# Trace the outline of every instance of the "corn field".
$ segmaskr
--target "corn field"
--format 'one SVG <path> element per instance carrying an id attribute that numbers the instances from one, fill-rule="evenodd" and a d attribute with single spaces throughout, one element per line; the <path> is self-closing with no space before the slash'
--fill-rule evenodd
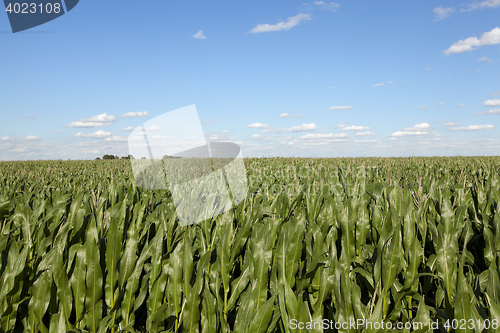
<path id="1" fill-rule="evenodd" d="M 249 189 L 246 200 L 214 219 L 183 227 L 178 222 L 169 190 L 144 190 L 135 186 L 129 160 L 0 162 L 0 332 L 283 332 L 335 332 L 335 328 L 295 328 L 291 322 L 321 322 L 324 318 L 338 323 L 361 319 L 377 322 L 439 322 L 439 329 L 422 328 L 413 332 L 500 332 L 499 326 L 454 328 L 446 327 L 447 321 L 491 323 L 500 319 L 500 157 L 424 157 L 420 158 L 353 158 L 331 159 L 281 158 L 245 159 Z M 387 332 L 391 329 L 364 329 L 347 327 L 339 332 Z"/>

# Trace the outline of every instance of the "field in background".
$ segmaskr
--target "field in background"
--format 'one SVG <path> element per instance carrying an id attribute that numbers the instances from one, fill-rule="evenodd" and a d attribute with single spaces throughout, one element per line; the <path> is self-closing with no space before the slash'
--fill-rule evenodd
<path id="1" fill-rule="evenodd" d="M 500 320 L 500 157 L 360 158 L 328 159 L 284 158 L 245 159 L 249 188 L 246 201 L 214 219 L 185 227 L 179 226 L 169 192 L 165 190 L 141 190 L 134 185 L 129 160 L 0 162 L 0 332 L 50 332 L 84 331 L 97 332 L 302 332 L 289 326 L 292 319 L 303 322 L 320 321 L 325 318 L 340 322 L 364 318 L 376 322 L 395 322 L 439 320 L 442 326 L 448 319 L 484 321 Z"/>

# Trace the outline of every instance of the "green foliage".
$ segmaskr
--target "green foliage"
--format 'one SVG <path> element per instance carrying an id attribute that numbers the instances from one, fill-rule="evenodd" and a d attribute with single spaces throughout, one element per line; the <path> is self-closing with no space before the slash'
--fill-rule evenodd
<path id="1" fill-rule="evenodd" d="M 455 157 L 451 158 L 359 158 L 329 159 L 277 158 L 245 160 L 249 188 L 247 198 L 231 210 L 210 220 L 184 227 L 179 224 L 170 192 L 166 190 L 142 190 L 134 184 L 129 160 L 122 159 L 110 164 L 96 161 L 52 161 L 0 162 L 0 332 L 297 332 L 322 332 L 319 328 L 306 330 L 294 329 L 290 323 L 294 320 L 319 322 L 324 319 L 340 322 L 362 319 L 381 322 L 438 321 L 442 332 L 453 319 L 479 322 L 500 319 L 500 157 Z M 474 331 L 496 331 L 482 328 Z"/>

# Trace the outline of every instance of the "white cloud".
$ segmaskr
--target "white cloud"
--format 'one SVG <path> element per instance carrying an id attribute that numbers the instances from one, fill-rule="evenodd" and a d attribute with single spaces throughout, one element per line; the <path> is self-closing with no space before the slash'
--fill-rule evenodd
<path id="1" fill-rule="evenodd" d="M 255 134 L 250 137 L 253 139 L 257 139 L 261 138 L 261 135 L 257 134 Z"/>
<path id="2" fill-rule="evenodd" d="M 380 141 L 373 139 L 371 140 L 354 140 L 355 143 L 376 143 Z"/>
<path id="3" fill-rule="evenodd" d="M 8 137 L 0 137 L 0 141 L 6 141 L 11 139 Z"/>
<path id="4" fill-rule="evenodd" d="M 333 2 L 327 3 L 326 3 L 323 1 L 315 1 L 314 4 L 318 6 L 320 9 L 329 11 L 336 12 L 337 10 L 340 6 L 339 4 Z"/>
<path id="5" fill-rule="evenodd" d="M 369 128 L 371 127 L 361 126 L 346 126 L 342 128 L 342 130 L 349 131 L 363 131 L 371 129 Z"/>
<path id="6" fill-rule="evenodd" d="M 292 115 L 288 113 L 282 113 L 278 116 L 281 118 L 289 117 L 292 118 L 300 118 L 304 115 L 300 114 L 296 115 Z"/>
<path id="7" fill-rule="evenodd" d="M 494 125 L 486 124 L 484 125 L 471 125 L 464 127 L 458 127 L 450 128 L 450 130 L 457 131 L 466 131 L 485 130 L 489 130 L 494 128 Z"/>
<path id="8" fill-rule="evenodd" d="M 63 126 L 67 127 L 84 128 L 101 127 L 110 125 L 110 123 L 96 122 L 90 122 L 76 121 L 69 124 L 64 124 Z"/>
<path id="9" fill-rule="evenodd" d="M 269 128 L 269 125 L 261 123 L 253 123 L 246 126 L 249 128 Z"/>
<path id="10" fill-rule="evenodd" d="M 122 130 L 122 131 L 126 131 L 131 132 L 135 129 L 135 127 L 129 126 L 123 129 Z"/>
<path id="11" fill-rule="evenodd" d="M 119 116 L 119 117 L 126 118 L 132 118 L 143 117 L 147 117 L 149 115 L 147 111 L 143 111 L 145 112 L 131 112 L 125 113 Z"/>
<path id="12" fill-rule="evenodd" d="M 99 115 L 95 116 L 88 117 L 78 121 L 73 122 L 69 124 L 62 125 L 66 127 L 87 128 L 107 126 L 111 124 L 108 122 L 112 122 L 116 121 L 116 117 L 112 115 L 107 115 L 107 113 L 104 113 Z"/>
<path id="13" fill-rule="evenodd" d="M 409 128 L 405 128 L 401 131 L 393 132 L 390 136 L 392 140 L 401 137 L 416 136 L 420 136 L 429 134 L 428 130 L 429 131 L 431 127 L 428 123 L 421 123 L 413 126 Z"/>
<path id="14" fill-rule="evenodd" d="M 33 115 L 29 115 L 31 116 L 28 116 L 25 118 L 32 119 L 36 117 Z"/>
<path id="15" fill-rule="evenodd" d="M 374 135 L 376 134 L 370 131 L 365 131 L 363 132 L 359 132 L 354 135 L 359 136 L 363 136 Z"/>
<path id="16" fill-rule="evenodd" d="M 446 104 L 443 102 L 440 102 L 437 104 L 441 106 L 444 105 Z"/>
<path id="17" fill-rule="evenodd" d="M 104 141 L 113 142 L 118 142 L 127 141 L 127 138 L 119 136 L 112 136 L 105 138 Z"/>
<path id="18" fill-rule="evenodd" d="M 35 141 L 35 140 L 39 140 L 40 138 L 37 136 L 30 135 L 30 136 L 25 137 L 26 140 Z"/>
<path id="19" fill-rule="evenodd" d="M 305 139 L 328 139 L 345 138 L 349 136 L 345 133 L 339 134 L 331 134 L 333 133 L 325 134 L 314 134 L 308 133 L 310 134 L 303 135 L 298 138 Z"/>
<path id="20" fill-rule="evenodd" d="M 351 110 L 354 108 L 351 106 L 332 106 L 327 109 L 329 110 Z"/>
<path id="21" fill-rule="evenodd" d="M 484 56 L 476 60 L 479 61 L 484 61 L 488 63 L 492 63 L 493 61 L 493 60 L 486 56 Z"/>
<path id="22" fill-rule="evenodd" d="M 62 132 L 58 129 L 53 131 L 51 132 L 53 133 L 58 133 Z"/>
<path id="23" fill-rule="evenodd" d="M 500 91 L 496 91 L 496 92 L 491 95 L 493 96 L 500 96 Z"/>
<path id="24" fill-rule="evenodd" d="M 218 120 L 214 119 L 207 119 L 202 121 L 207 124 L 210 123 L 215 122 Z"/>
<path id="25" fill-rule="evenodd" d="M 418 109 L 423 109 L 427 108 L 427 105 L 422 105 L 424 106 L 415 107 Z"/>
<path id="26" fill-rule="evenodd" d="M 463 107 L 465 105 L 462 103 L 457 104 L 461 107 Z"/>
<path id="27" fill-rule="evenodd" d="M 291 132 L 298 132 L 313 131 L 317 129 L 317 127 L 315 123 L 312 123 L 308 124 L 304 123 L 304 124 L 296 126 L 291 127 L 289 130 Z"/>
<path id="28" fill-rule="evenodd" d="M 380 83 L 372 85 L 372 87 L 378 87 L 383 86 L 386 84 L 384 83 Z"/>
<path id="29" fill-rule="evenodd" d="M 85 134 L 81 133 L 83 132 L 77 132 L 79 133 L 75 134 L 75 137 L 87 137 L 98 138 L 102 138 L 111 136 L 111 132 L 107 132 L 100 130 L 97 131 L 93 133 Z"/>
<path id="30" fill-rule="evenodd" d="M 423 130 L 427 131 L 432 127 L 427 123 L 421 123 L 416 125 L 415 125 L 412 127 L 408 128 L 404 128 L 405 131 L 419 131 Z"/>
<path id="31" fill-rule="evenodd" d="M 336 87 L 330 86 L 332 87 L 328 87 L 331 89 L 336 89 Z"/>
<path id="32" fill-rule="evenodd" d="M 205 37 L 202 30 L 199 30 L 194 36 L 193 34 L 193 38 L 202 39 L 207 39 L 206 35 Z"/>
<path id="33" fill-rule="evenodd" d="M 83 122 L 112 122 L 116 121 L 116 117 L 112 115 L 107 115 L 107 113 L 104 113 L 96 116 L 92 116 L 81 120 Z"/>
<path id="34" fill-rule="evenodd" d="M 499 6 L 500 6 L 500 0 L 485 0 L 487 1 L 478 2 L 476 1 L 475 3 L 471 4 L 468 5 L 468 8 L 464 9 L 461 9 L 460 12 L 466 12 L 487 7 L 492 8 Z"/>
<path id="35" fill-rule="evenodd" d="M 483 101 L 483 106 L 493 107 L 500 106 L 500 99 L 491 99 L 493 100 L 488 100 L 484 102 Z"/>
<path id="36" fill-rule="evenodd" d="M 299 24 L 301 21 L 310 20 L 312 17 L 308 14 L 301 13 L 293 17 L 289 17 L 286 22 L 280 22 L 276 24 L 259 24 L 250 31 L 250 33 L 261 33 L 266 32 L 279 31 L 288 30 Z"/>
<path id="37" fill-rule="evenodd" d="M 401 137 L 412 136 L 416 136 L 427 135 L 428 133 L 429 132 L 419 131 L 398 131 L 391 134 L 391 137 Z"/>
<path id="38" fill-rule="evenodd" d="M 467 51 L 471 51 L 475 50 L 480 47 L 485 45 L 489 45 L 500 44 L 500 28 L 496 27 L 490 31 L 483 33 L 479 39 L 476 37 L 470 37 L 464 40 L 461 40 L 455 43 L 448 49 L 443 52 L 445 56 L 455 53 L 459 53 Z"/>
<path id="39" fill-rule="evenodd" d="M 484 115 L 489 114 L 500 115 L 500 108 L 498 109 L 491 109 L 487 112 L 479 112 L 475 114 L 477 115 Z"/>
<path id="40" fill-rule="evenodd" d="M 462 125 L 461 124 L 460 122 L 447 122 L 449 123 L 444 123 L 442 124 L 446 127 L 450 127 Z"/>
<path id="41" fill-rule="evenodd" d="M 394 82 L 392 81 L 387 81 L 388 84 L 392 84 Z"/>
<path id="42" fill-rule="evenodd" d="M 434 21 L 438 21 L 443 19 L 447 17 L 455 11 L 456 10 L 452 7 L 446 8 L 442 7 L 438 7 L 433 9 L 433 12 L 436 17 Z"/>
<path id="43" fill-rule="evenodd" d="M 159 126 L 155 125 L 148 127 L 145 128 L 146 131 L 160 131 L 162 130 Z"/>

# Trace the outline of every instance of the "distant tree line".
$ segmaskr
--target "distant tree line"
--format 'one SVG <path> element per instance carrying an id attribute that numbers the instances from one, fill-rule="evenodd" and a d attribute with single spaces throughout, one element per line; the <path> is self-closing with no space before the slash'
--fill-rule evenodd
<path id="1" fill-rule="evenodd" d="M 102 157 L 102 160 L 109 160 L 120 159 L 120 157 L 116 155 L 106 154 Z M 122 161 L 124 159 L 130 160 L 135 158 L 133 156 L 129 154 L 129 155 L 121 157 Z M 97 157 L 96 160 L 101 160 L 101 158 L 99 157 Z"/>

